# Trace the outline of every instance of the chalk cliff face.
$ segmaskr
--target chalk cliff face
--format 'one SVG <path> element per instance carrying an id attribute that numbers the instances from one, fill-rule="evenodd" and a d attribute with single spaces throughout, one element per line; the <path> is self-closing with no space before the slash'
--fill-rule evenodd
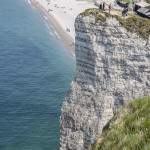
<path id="1" fill-rule="evenodd" d="M 70 91 L 68 92 L 63 105 L 62 110 L 60 125 L 61 132 L 60 143 L 60 150 L 89 150 L 90 146 L 101 133 L 103 128 L 112 117 L 115 110 L 120 106 L 135 98 L 142 97 L 150 94 L 150 42 L 144 40 L 140 38 L 135 34 L 132 34 L 126 31 L 119 23 L 115 18 L 108 18 L 105 23 L 101 22 L 95 24 L 95 18 L 91 16 L 84 17 L 79 15 L 76 20 L 75 26 L 76 32 L 76 41 L 75 45 L 76 49 L 75 51 L 76 57 L 76 76 L 74 80 L 71 84 Z"/>

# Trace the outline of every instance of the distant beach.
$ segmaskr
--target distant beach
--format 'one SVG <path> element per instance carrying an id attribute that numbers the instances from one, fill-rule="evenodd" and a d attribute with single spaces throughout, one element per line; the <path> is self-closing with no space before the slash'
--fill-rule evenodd
<path id="1" fill-rule="evenodd" d="M 66 48 L 68 48 L 73 55 L 74 55 L 75 47 L 75 32 L 74 25 L 75 19 L 79 13 L 80 13 L 86 9 L 96 7 L 93 2 L 85 1 L 79 0 L 81 1 L 73 0 L 48 0 L 50 1 L 44 0 L 28 0 L 28 3 L 31 4 L 32 7 L 37 9 L 41 11 L 45 20 L 54 27 L 54 28 L 63 42 Z"/>

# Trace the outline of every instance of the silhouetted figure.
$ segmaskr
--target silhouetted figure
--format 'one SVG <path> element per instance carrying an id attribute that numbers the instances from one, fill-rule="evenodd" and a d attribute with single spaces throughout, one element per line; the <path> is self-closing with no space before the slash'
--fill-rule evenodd
<path id="1" fill-rule="evenodd" d="M 110 15 L 111 8 L 111 4 L 109 4 L 109 13 Z"/>
<path id="2" fill-rule="evenodd" d="M 99 10 L 102 10 L 102 4 L 99 5 Z"/>
<path id="3" fill-rule="evenodd" d="M 103 9 L 105 12 L 105 2 L 103 2 Z"/>

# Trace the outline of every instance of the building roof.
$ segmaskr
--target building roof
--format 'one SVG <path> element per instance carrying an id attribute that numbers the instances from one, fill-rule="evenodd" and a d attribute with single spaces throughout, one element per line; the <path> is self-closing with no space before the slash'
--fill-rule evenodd
<path id="1" fill-rule="evenodd" d="M 150 6 L 150 4 L 147 3 L 143 1 L 137 3 L 134 5 L 137 5 L 141 7 L 146 7 Z"/>
<path id="2" fill-rule="evenodd" d="M 147 17 L 150 18 L 150 5 L 147 7 L 141 8 L 136 11 L 141 14 L 142 14 Z"/>

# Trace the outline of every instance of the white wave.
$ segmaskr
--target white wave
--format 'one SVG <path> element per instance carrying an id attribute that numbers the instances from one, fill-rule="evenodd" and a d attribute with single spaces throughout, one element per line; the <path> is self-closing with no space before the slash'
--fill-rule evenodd
<path id="1" fill-rule="evenodd" d="M 55 36 L 56 38 L 56 35 L 54 34 L 52 26 L 50 26 L 46 21 L 45 23 L 46 27 L 48 30 L 50 35 L 54 37 Z"/>
<path id="2" fill-rule="evenodd" d="M 48 18 L 45 16 L 44 15 L 45 20 L 45 24 L 48 30 L 50 35 L 53 36 L 54 36 L 59 39 L 60 39 L 60 36 L 59 35 L 53 26 L 47 22 Z M 46 20 L 46 18 L 47 18 L 47 19 Z"/>
<path id="3" fill-rule="evenodd" d="M 28 4 L 32 5 L 31 4 L 31 1 L 30 0 L 26 0 Z"/>
<path id="4" fill-rule="evenodd" d="M 43 16 L 45 20 L 47 20 L 49 19 L 45 16 Z"/>
<path id="5" fill-rule="evenodd" d="M 60 39 L 60 37 L 56 30 L 54 30 L 54 32 L 57 38 Z"/>

